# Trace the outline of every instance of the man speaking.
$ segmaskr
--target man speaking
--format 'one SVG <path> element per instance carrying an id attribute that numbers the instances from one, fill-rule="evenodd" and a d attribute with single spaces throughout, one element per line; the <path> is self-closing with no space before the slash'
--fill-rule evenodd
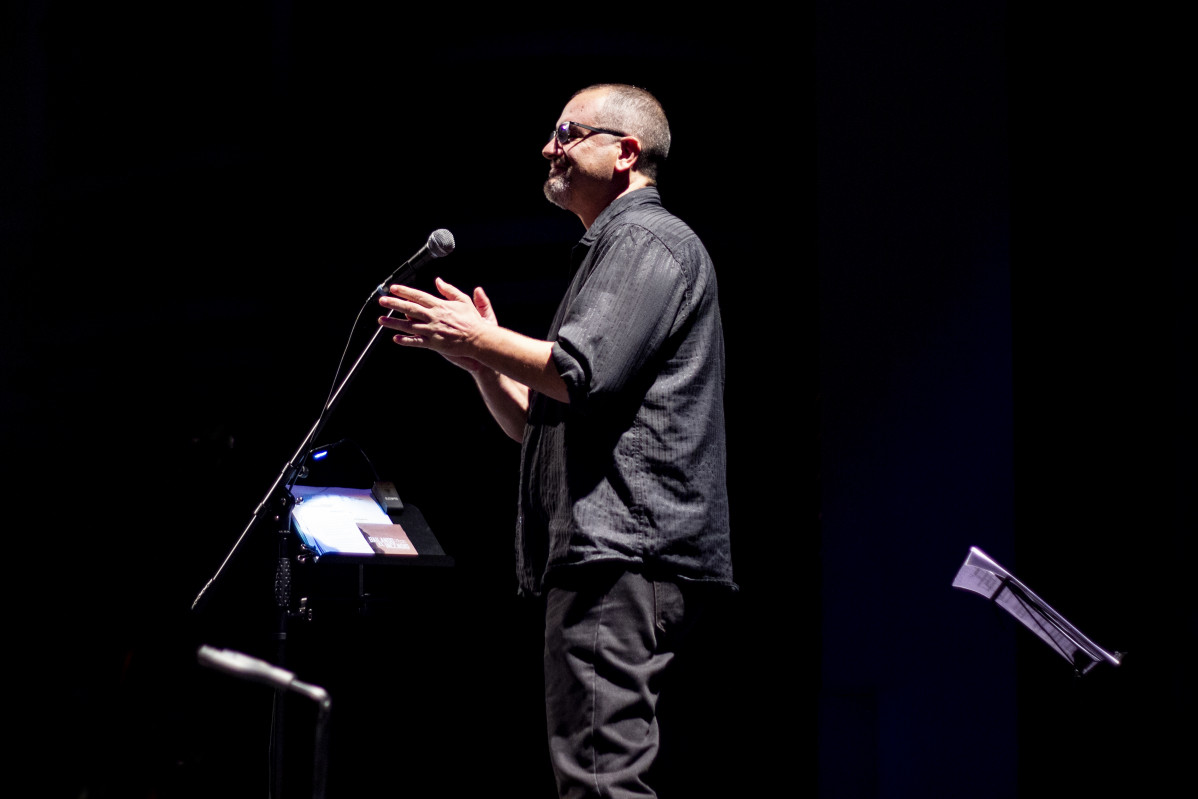
<path id="1" fill-rule="evenodd" d="M 560 797 L 655 797 L 650 773 L 659 744 L 657 706 L 663 676 L 702 609 L 715 595 L 733 591 L 725 468 L 724 347 L 714 268 L 706 249 L 692 230 L 663 208 L 657 186 L 658 170 L 670 147 L 670 130 L 660 103 L 643 88 L 603 83 L 580 90 L 567 102 L 542 153 L 551 163 L 544 193 L 551 202 L 577 215 L 587 231 L 571 252 L 572 281 L 543 341 L 501 327 L 483 289 L 465 293 L 437 278 L 437 296 L 397 284 L 378 302 L 396 315 L 379 319 L 399 345 L 432 349 L 471 374 L 490 412 L 508 435 L 522 444 L 519 514 L 515 537 L 520 592 L 546 599 L 545 678 L 549 746 Z"/>

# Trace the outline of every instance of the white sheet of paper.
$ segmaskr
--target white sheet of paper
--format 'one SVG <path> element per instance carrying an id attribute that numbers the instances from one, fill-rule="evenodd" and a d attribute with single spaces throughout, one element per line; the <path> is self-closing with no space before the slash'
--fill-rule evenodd
<path id="1" fill-rule="evenodd" d="M 357 525 L 361 523 L 374 524 L 390 524 L 390 519 L 373 497 L 369 489 L 303 486 L 294 486 L 291 491 L 297 502 L 292 511 L 293 520 L 304 535 L 317 542 L 321 554 L 332 552 L 373 555 L 374 551 Z"/>

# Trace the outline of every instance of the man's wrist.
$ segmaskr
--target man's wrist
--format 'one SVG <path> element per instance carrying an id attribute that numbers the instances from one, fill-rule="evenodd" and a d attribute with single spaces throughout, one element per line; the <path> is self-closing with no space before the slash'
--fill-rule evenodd
<path id="1" fill-rule="evenodd" d="M 491 368 L 480 362 L 476 361 L 477 368 L 470 370 L 472 375 L 476 382 L 480 387 L 487 386 L 495 386 L 499 385 L 501 376 L 498 372 Z"/>

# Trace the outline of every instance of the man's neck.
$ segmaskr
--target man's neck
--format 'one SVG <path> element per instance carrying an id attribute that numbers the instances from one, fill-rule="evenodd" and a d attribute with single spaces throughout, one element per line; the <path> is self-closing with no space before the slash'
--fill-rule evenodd
<path id="1" fill-rule="evenodd" d="M 596 207 L 576 212 L 584 227 L 588 230 L 601 213 L 613 202 L 626 195 L 639 189 L 655 185 L 655 182 L 639 174 L 635 174 L 622 189 L 617 190 L 607 201 Z"/>

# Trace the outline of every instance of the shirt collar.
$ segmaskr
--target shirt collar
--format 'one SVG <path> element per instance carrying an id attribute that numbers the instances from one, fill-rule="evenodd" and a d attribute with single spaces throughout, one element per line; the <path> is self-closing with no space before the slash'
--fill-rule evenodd
<path id="1" fill-rule="evenodd" d="M 656 186 L 647 186 L 627 193 L 619 197 L 611 203 L 599 214 L 583 236 L 579 243 L 589 247 L 600 236 L 604 229 L 614 221 L 619 215 L 632 208 L 647 205 L 661 205 L 660 196 Z"/>

